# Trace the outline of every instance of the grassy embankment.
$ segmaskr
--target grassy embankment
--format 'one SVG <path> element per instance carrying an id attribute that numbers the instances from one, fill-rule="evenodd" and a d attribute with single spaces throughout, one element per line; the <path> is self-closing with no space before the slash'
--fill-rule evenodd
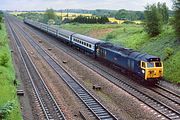
<path id="1" fill-rule="evenodd" d="M 179 59 L 180 61 L 180 43 L 176 42 L 175 35 L 171 26 L 164 26 L 162 33 L 156 37 L 150 38 L 144 31 L 142 26 L 140 25 L 127 25 L 123 24 L 119 25 L 103 25 L 95 24 L 91 25 L 85 24 L 67 24 L 60 27 L 76 32 L 94 37 L 117 44 L 140 51 L 144 53 L 152 54 L 153 55 L 160 56 L 164 62 L 164 78 L 172 82 L 179 83 L 180 83 L 180 73 L 179 75 L 180 64 Z M 105 31 L 103 32 L 98 32 L 100 31 Z"/>
<path id="2" fill-rule="evenodd" d="M 15 79 L 15 73 L 12 62 L 11 54 L 10 49 L 8 44 L 8 40 L 6 30 L 4 23 L 0 23 L 2 25 L 2 29 L 0 31 L 0 60 L 2 61 L 3 56 L 7 56 L 8 60 L 8 62 L 4 65 L 0 65 L 0 108 L 4 108 L 4 106 L 8 103 L 12 103 L 12 106 L 10 105 L 6 112 L 12 108 L 9 115 L 6 119 L 11 120 L 20 120 L 22 119 L 20 111 L 20 109 L 17 96 L 16 93 L 16 88 L 13 84 L 13 80 Z M 6 107 L 7 108 L 9 106 L 6 106 Z M 2 112 L 1 110 L 0 112 Z"/>

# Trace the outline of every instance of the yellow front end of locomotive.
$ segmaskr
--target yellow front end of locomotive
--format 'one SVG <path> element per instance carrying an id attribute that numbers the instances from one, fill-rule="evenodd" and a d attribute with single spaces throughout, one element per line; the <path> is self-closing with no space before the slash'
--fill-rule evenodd
<path id="1" fill-rule="evenodd" d="M 163 76 L 163 68 L 161 67 L 162 68 L 158 68 L 154 67 L 156 68 L 147 68 L 146 70 L 146 74 L 145 79 L 158 78 L 162 78 Z"/>
<path id="2" fill-rule="evenodd" d="M 145 76 L 145 80 L 150 79 L 159 79 L 163 77 L 163 63 L 161 62 L 144 62 L 142 61 L 143 68 L 142 66 L 143 70 L 144 69 L 145 74 L 144 78 Z"/>

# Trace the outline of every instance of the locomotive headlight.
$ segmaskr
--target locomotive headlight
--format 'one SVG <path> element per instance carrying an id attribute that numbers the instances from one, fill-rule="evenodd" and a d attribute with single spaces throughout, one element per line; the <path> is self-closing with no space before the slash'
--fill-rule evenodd
<path id="1" fill-rule="evenodd" d="M 145 70 L 142 70 L 142 73 L 145 73 Z"/>

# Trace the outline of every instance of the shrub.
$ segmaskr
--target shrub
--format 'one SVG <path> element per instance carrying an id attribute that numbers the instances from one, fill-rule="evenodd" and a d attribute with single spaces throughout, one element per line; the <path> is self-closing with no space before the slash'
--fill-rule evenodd
<path id="1" fill-rule="evenodd" d="M 172 48 L 168 47 L 164 49 L 165 55 L 164 60 L 170 59 L 169 58 L 172 54 L 173 56 L 174 50 Z"/>
<path id="2" fill-rule="evenodd" d="M 5 66 L 6 66 L 7 62 L 8 64 L 9 58 L 7 53 L 3 53 L 0 57 L 0 65 Z"/>
<path id="3" fill-rule="evenodd" d="M 7 102 L 4 106 L 0 107 L 0 119 L 6 119 L 10 113 L 13 108 L 14 105 L 13 104 L 15 103 L 11 102 Z"/>

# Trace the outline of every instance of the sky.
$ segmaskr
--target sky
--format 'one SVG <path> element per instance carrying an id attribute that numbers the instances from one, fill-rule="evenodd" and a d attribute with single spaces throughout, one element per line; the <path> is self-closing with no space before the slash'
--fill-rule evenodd
<path id="1" fill-rule="evenodd" d="M 107 9 L 116 10 L 123 9 L 132 10 L 143 11 L 145 6 L 148 4 L 151 4 L 159 2 L 166 2 L 166 4 L 169 8 L 170 10 L 172 7 L 172 0 L 1 0 L 0 3 L 0 9 L 3 10 L 16 10 L 20 11 L 25 10 L 45 10 L 48 8 L 52 8 L 56 10 L 65 9 L 86 9 L 90 10 L 99 9 Z"/>

